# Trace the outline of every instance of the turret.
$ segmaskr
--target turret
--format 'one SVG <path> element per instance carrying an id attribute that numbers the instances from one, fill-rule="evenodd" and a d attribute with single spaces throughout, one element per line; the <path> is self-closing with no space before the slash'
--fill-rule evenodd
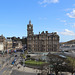
<path id="1" fill-rule="evenodd" d="M 27 36 L 32 36 L 33 34 L 33 24 L 31 24 L 31 20 L 30 20 L 28 25 L 27 26 Z"/>

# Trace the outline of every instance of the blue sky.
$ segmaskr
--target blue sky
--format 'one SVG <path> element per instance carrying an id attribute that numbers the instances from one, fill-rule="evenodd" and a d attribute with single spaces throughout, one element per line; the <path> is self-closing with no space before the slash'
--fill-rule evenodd
<path id="1" fill-rule="evenodd" d="M 34 33 L 37 34 L 40 32 L 44 31 L 48 31 L 49 33 L 54 32 L 56 31 L 60 37 L 60 42 L 68 41 L 74 39 L 75 39 L 75 0 L 0 0 L 0 35 L 2 34 L 6 37 L 10 37 L 14 36 L 18 37 L 27 36 L 27 25 L 29 22 L 30 19 L 32 23 L 34 28 L 32 29 L 34 29 Z"/>

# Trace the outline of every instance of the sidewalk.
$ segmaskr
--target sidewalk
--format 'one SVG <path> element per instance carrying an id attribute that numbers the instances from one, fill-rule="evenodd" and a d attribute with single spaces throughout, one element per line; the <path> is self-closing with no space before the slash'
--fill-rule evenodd
<path id="1" fill-rule="evenodd" d="M 72 75 L 70 72 L 62 72 L 62 73 L 59 73 L 59 75 L 63 74 L 62 75 Z M 74 74 L 73 75 L 74 75 Z"/>
<path id="2" fill-rule="evenodd" d="M 16 70 L 24 72 L 33 73 L 40 73 L 40 70 L 27 67 L 20 66 L 19 70 L 18 67 L 19 66 L 15 67 L 14 66 L 13 70 Z"/>

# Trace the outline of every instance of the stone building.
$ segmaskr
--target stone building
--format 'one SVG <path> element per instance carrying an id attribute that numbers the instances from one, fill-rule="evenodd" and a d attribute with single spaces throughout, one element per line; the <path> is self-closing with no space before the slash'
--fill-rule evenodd
<path id="1" fill-rule="evenodd" d="M 3 42 L 0 42 L 0 52 L 4 51 L 4 46 Z"/>
<path id="2" fill-rule="evenodd" d="M 6 40 L 4 36 L 2 34 L 0 37 L 0 47 L 2 51 L 6 49 Z"/>
<path id="3" fill-rule="evenodd" d="M 12 39 L 6 39 L 6 50 L 7 50 L 10 49 L 8 50 L 12 49 L 12 43 L 13 45 Z"/>
<path id="4" fill-rule="evenodd" d="M 16 49 L 21 49 L 22 47 L 22 42 L 20 41 L 13 41 L 13 48 Z"/>
<path id="5" fill-rule="evenodd" d="M 62 42 L 58 45 L 60 45 L 59 49 L 61 50 L 59 51 L 67 51 L 67 52 L 71 51 L 75 51 L 75 40 L 71 40 L 66 42 Z"/>
<path id="6" fill-rule="evenodd" d="M 45 52 L 54 51 L 58 51 L 59 49 L 59 37 L 56 32 L 48 33 L 48 31 L 44 32 L 44 30 L 41 34 L 39 31 L 39 34 L 35 35 L 34 36 L 33 27 L 33 23 L 32 25 L 30 20 L 29 23 L 27 26 L 27 50 L 31 52 Z"/>

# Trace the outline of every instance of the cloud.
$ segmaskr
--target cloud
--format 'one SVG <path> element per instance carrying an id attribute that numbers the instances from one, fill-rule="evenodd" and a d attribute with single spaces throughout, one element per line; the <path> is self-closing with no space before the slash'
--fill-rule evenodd
<path id="1" fill-rule="evenodd" d="M 72 5 L 75 6 L 75 4 Z"/>
<path id="2" fill-rule="evenodd" d="M 75 25 L 72 26 L 75 27 Z"/>
<path id="3" fill-rule="evenodd" d="M 59 18 L 56 19 L 59 20 L 59 21 L 64 23 L 64 25 L 67 25 L 67 21 L 66 20 L 62 20 Z"/>
<path id="4" fill-rule="evenodd" d="M 73 9 L 72 12 L 68 13 L 67 12 L 67 16 L 71 18 L 75 18 L 75 9 Z"/>
<path id="5" fill-rule="evenodd" d="M 41 4 L 48 3 L 46 4 L 53 3 L 58 3 L 60 1 L 58 0 L 44 0 L 41 2 L 39 3 Z"/>
<path id="6" fill-rule="evenodd" d="M 42 7 L 46 7 L 48 5 L 46 4 L 44 5 L 42 5 Z"/>
<path id="7" fill-rule="evenodd" d="M 61 22 L 64 22 L 65 24 L 66 20 L 62 20 L 59 18 L 55 18 Z"/>
<path id="8" fill-rule="evenodd" d="M 75 33 L 74 32 L 67 29 L 66 29 L 62 32 L 59 33 L 63 35 L 75 36 Z"/>
<path id="9" fill-rule="evenodd" d="M 60 1 L 58 0 L 43 0 L 40 2 L 39 0 L 39 4 L 43 5 L 43 6 L 41 7 L 46 7 L 47 5 L 47 4 L 54 3 L 58 3 Z M 44 5 L 42 4 L 46 4 L 45 5 Z"/>
<path id="10" fill-rule="evenodd" d="M 64 23 L 64 25 L 68 25 L 67 24 L 66 20 L 61 20 L 59 21 Z"/>
<path id="11" fill-rule="evenodd" d="M 74 28 L 75 27 L 75 23 L 68 23 L 68 25 Z"/>
<path id="12" fill-rule="evenodd" d="M 75 27 L 75 23 L 73 23 L 73 27 Z"/>

